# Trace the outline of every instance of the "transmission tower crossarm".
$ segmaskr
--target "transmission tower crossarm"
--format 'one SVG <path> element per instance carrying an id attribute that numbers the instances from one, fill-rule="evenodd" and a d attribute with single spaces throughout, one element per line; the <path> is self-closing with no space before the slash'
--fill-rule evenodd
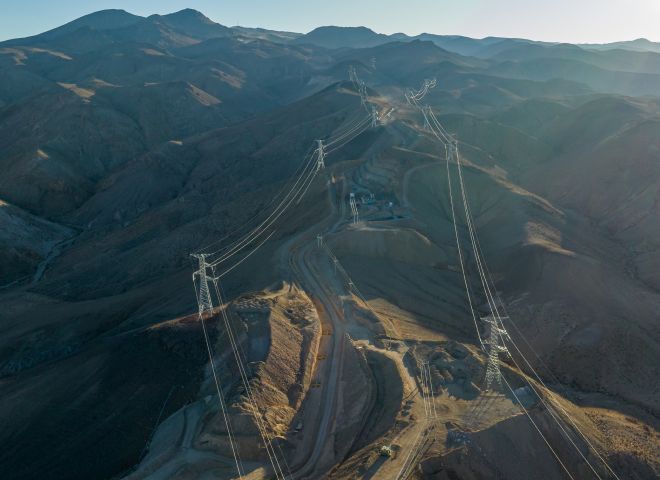
<path id="1" fill-rule="evenodd" d="M 371 127 L 375 129 L 378 125 L 380 120 L 378 112 L 375 106 L 373 105 L 372 104 L 371 111 Z"/>
<path id="2" fill-rule="evenodd" d="M 325 162 L 324 164 L 325 156 L 325 147 L 323 141 L 324 140 L 318 139 L 317 142 L 317 165 L 316 170 L 317 172 L 325 168 Z"/>

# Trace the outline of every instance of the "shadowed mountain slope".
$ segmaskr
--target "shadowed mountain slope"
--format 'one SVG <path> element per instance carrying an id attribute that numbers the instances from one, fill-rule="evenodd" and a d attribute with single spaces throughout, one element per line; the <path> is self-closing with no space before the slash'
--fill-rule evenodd
<path id="1" fill-rule="evenodd" d="M 103 182 L 98 192 L 67 220 L 88 226 L 65 251 L 55 259 L 35 291 L 2 291 L 3 325 L 8 328 L 0 346 L 4 393 L 0 409 L 6 428 L 0 443 L 15 439 L 1 461 L 15 478 L 29 478 L 47 467 L 50 478 L 110 477 L 136 463 L 159 412 L 151 406 L 162 402 L 172 386 L 176 386 L 166 410 L 171 412 L 194 396 L 199 380 L 201 355 L 198 324 L 185 320 L 155 325 L 190 313 L 189 252 L 241 227 L 249 217 L 263 218 L 272 197 L 293 174 L 316 136 L 338 127 L 360 107 L 358 97 L 336 85 L 308 99 L 245 123 L 185 139 L 181 144 L 168 143 L 127 164 Z M 245 265 L 228 291 L 235 292 L 243 286 L 262 288 L 274 280 L 274 268 L 264 268 L 258 276 L 249 273 L 254 266 L 269 264 L 268 250 Z M 294 209 L 298 212 L 290 231 L 282 231 L 272 240 L 276 243 L 324 212 L 316 185 L 310 193 L 309 200 Z M 50 382 L 49 393 L 18 415 L 13 415 L 23 394 L 41 388 L 42 382 Z M 22 441 L 51 452 L 29 466 Z M 57 449 L 48 445 L 64 431 L 73 432 Z M 20 317 L 33 319 L 28 326 L 11 312 L 21 312 Z M 143 367 L 121 374 L 128 365 L 139 365 Z M 131 440 L 117 443 L 118 431 Z M 68 458 L 81 458 L 73 470 Z M 97 419 L 108 417 L 105 427 L 98 426 Z M 27 430 L 21 425 L 28 415 L 31 420 Z M 199 355 L 185 354 L 192 347 Z M 168 357 L 165 363 L 158 360 L 162 354 Z M 62 366 L 69 372 L 62 378 Z"/>

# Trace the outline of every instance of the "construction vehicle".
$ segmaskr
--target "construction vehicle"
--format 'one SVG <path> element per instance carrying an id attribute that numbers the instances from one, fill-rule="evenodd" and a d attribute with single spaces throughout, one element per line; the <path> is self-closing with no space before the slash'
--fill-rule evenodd
<path id="1" fill-rule="evenodd" d="M 390 458 L 392 457 L 394 453 L 392 448 L 388 445 L 382 445 L 379 450 L 379 454 L 384 457 Z"/>

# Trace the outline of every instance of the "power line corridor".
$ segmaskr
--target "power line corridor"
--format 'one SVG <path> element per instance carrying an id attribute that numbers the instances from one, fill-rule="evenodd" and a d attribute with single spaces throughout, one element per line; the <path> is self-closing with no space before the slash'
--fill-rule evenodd
<path id="1" fill-rule="evenodd" d="M 494 395 L 503 393 L 513 398 L 567 477 L 571 479 L 580 478 L 574 464 L 563 457 L 520 398 L 520 391 L 512 386 L 506 358 L 517 370 L 517 375 L 547 412 L 553 425 L 557 427 L 565 447 L 574 451 L 596 479 L 619 478 L 607 461 L 592 443 L 566 409 L 553 396 L 545 383 L 509 333 L 510 326 L 540 361 L 539 357 L 508 314 L 486 263 L 469 202 L 458 140 L 446 130 L 430 106 L 419 103 L 437 84 L 437 79 L 427 79 L 418 91 L 406 90 L 405 96 L 407 103 L 419 110 L 424 121 L 423 131 L 437 143 L 444 163 L 452 229 L 468 310 L 485 364 L 483 381 L 484 391 Z M 246 231 L 226 247 L 216 248 L 222 239 L 193 254 L 197 264 L 193 279 L 202 329 L 219 406 L 224 423 L 237 477 L 241 479 L 248 474 L 244 467 L 216 366 L 206 324 L 210 319 L 219 315 L 232 351 L 248 407 L 257 427 L 272 474 L 276 480 L 296 478 L 286 460 L 278 440 L 273 437 L 262 407 L 252 388 L 246 365 L 248 360 L 234 331 L 227 302 L 221 286 L 221 280 L 249 259 L 267 243 L 285 223 L 286 215 L 300 203 L 316 180 L 326 171 L 326 158 L 368 130 L 379 126 L 381 120 L 377 108 L 370 104 L 366 84 L 360 80 L 354 67 L 349 67 L 349 79 L 359 98 L 362 112 L 338 132 L 328 138 L 315 140 L 293 176 L 264 212 L 268 214 L 251 228 L 244 226 L 239 229 Z M 435 402 L 431 365 L 428 361 L 421 364 L 420 375 L 421 381 L 420 392 L 425 414 L 423 424 L 408 451 L 396 478 L 402 480 L 410 476 L 427 449 L 436 424 L 440 419 Z M 325 241 L 322 234 L 318 234 L 317 243 L 330 257 L 335 271 L 346 283 L 349 292 L 355 294 L 372 314 L 378 316 Z M 489 408 L 489 400 L 476 403 L 465 420 L 466 425 L 473 425 L 478 415 Z M 352 192 L 350 202 L 352 224 L 360 223 L 359 207 Z M 468 258 L 472 259 L 479 280 L 474 283 L 468 265 Z M 476 291 L 486 302 L 488 311 L 478 308 Z M 534 380 L 525 375 L 528 370 Z"/>

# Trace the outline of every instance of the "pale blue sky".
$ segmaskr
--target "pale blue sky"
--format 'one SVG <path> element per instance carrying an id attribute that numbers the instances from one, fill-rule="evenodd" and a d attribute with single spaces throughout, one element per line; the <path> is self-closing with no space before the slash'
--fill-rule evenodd
<path id="1" fill-rule="evenodd" d="M 142 16 L 154 13 L 168 13 L 188 7 L 198 9 L 215 21 L 227 25 L 259 26 L 266 28 L 306 32 L 320 25 L 366 26 L 383 33 L 404 32 L 410 34 L 425 32 L 441 34 L 457 34 L 475 37 L 493 36 L 521 37 L 539 40 L 576 42 L 606 42 L 643 37 L 660 42 L 660 0 L 557 0 L 549 1 L 527 0 L 286 0 L 141 0 L 137 1 L 71 0 L 0 0 L 0 40 L 36 34 L 97 10 L 109 8 L 120 8 Z"/>

